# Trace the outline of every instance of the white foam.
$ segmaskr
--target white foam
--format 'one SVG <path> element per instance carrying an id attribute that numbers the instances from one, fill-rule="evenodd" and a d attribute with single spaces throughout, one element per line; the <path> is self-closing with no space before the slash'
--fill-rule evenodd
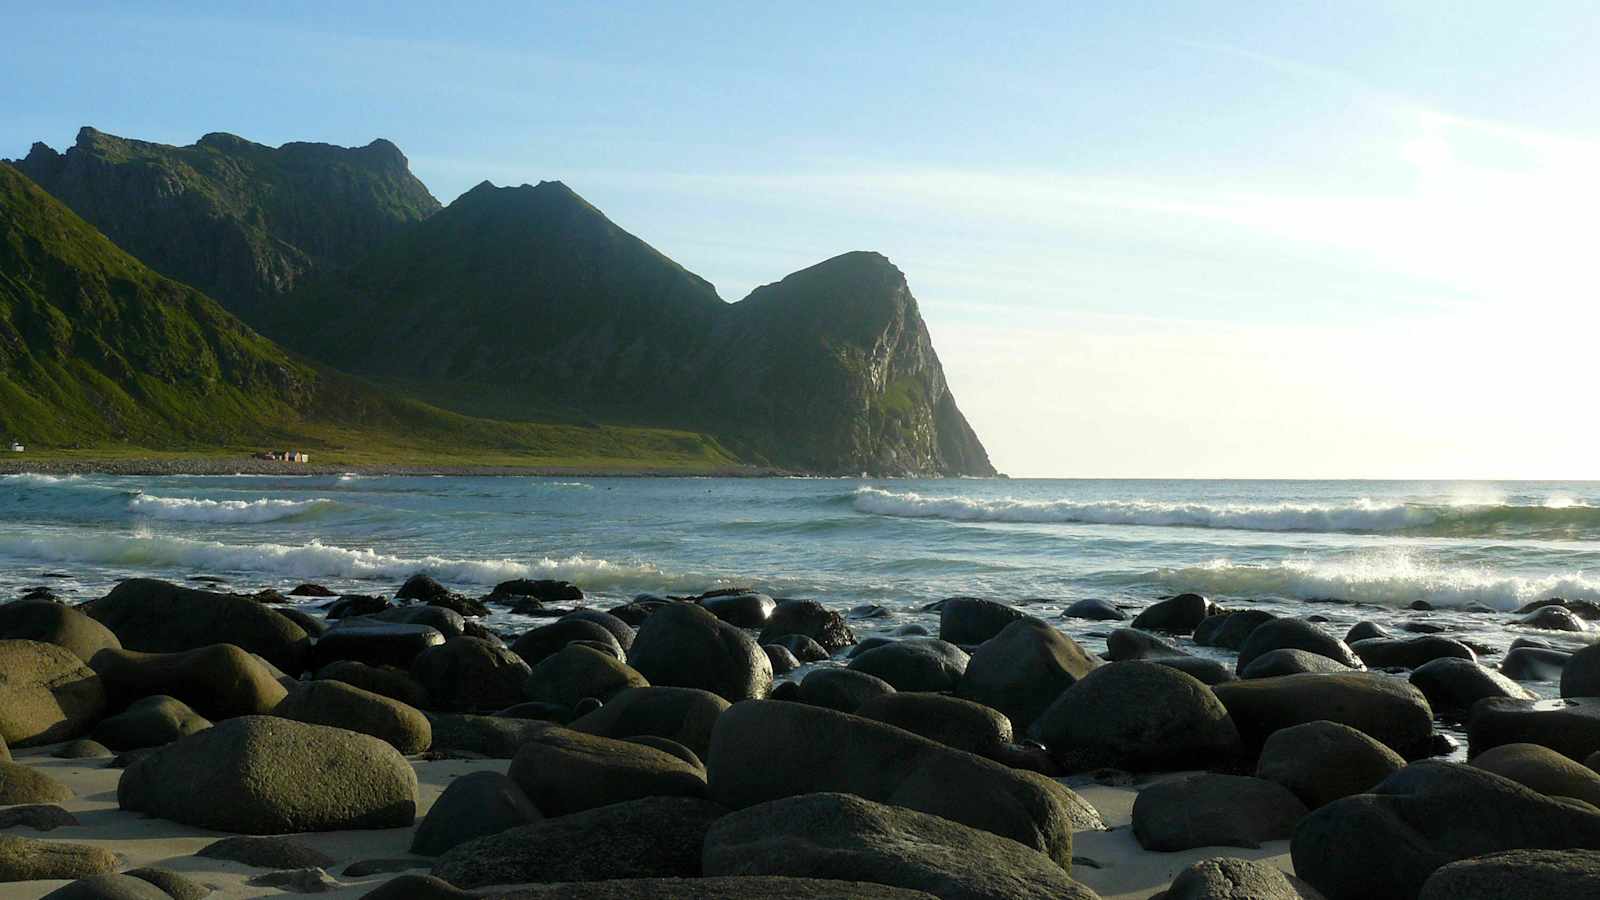
<path id="1" fill-rule="evenodd" d="M 290 518 L 332 507 L 333 501 L 322 498 L 301 501 L 264 498 L 250 501 L 172 498 L 140 494 L 130 499 L 129 508 L 134 514 L 156 519 L 176 521 L 226 523 L 262 523 Z"/>
<path id="2" fill-rule="evenodd" d="M 0 481 L 4 481 L 31 486 L 50 486 L 70 483 L 82 480 L 82 475 L 71 474 L 59 476 L 40 473 L 24 472 L 20 473 L 0 475 Z"/>
<path id="3" fill-rule="evenodd" d="M 1280 596 L 1296 599 L 1331 599 L 1403 607 L 1421 599 L 1437 607 L 1460 607 L 1480 604 L 1501 610 L 1512 610 L 1532 600 L 1554 597 L 1600 601 L 1600 579 L 1576 571 L 1535 577 L 1504 574 L 1488 568 L 1447 567 L 1427 563 L 1408 553 L 1395 551 L 1336 561 L 1285 560 L 1264 564 L 1236 563 L 1222 557 L 1202 566 L 1157 570 L 1155 580 L 1173 589 L 1236 597 Z"/>

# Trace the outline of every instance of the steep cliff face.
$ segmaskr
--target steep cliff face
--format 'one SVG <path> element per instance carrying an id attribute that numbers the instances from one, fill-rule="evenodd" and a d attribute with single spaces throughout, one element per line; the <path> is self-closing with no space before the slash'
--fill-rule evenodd
<path id="1" fill-rule="evenodd" d="M 113 241 L 161 273 L 199 289 L 253 324 L 273 301 L 313 272 L 348 267 L 406 226 L 437 211 L 439 203 L 409 171 L 405 157 L 388 140 L 350 149 L 323 144 L 289 143 L 275 149 L 223 133 L 208 134 L 191 146 L 177 147 L 120 138 L 85 127 L 64 155 L 38 142 L 15 166 Z"/>

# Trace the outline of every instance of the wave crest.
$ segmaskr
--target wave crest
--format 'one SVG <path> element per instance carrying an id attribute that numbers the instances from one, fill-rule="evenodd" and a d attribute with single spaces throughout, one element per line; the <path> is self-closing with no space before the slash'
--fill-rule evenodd
<path id="1" fill-rule="evenodd" d="M 128 508 L 134 514 L 162 520 L 219 523 L 263 523 L 298 517 L 333 508 L 334 502 L 324 498 L 297 501 L 265 498 L 250 501 L 171 498 L 142 494 L 138 494 L 129 499 Z"/>

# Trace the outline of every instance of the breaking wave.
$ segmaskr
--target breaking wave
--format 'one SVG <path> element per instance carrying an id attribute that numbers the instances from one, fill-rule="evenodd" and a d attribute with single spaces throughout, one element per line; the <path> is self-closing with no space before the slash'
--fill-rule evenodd
<path id="1" fill-rule="evenodd" d="M 333 501 L 321 498 L 308 500 L 259 499 L 250 501 L 170 498 L 138 493 L 129 500 L 128 507 L 133 514 L 161 520 L 218 523 L 262 523 L 301 517 L 317 512 L 332 509 L 335 505 Z"/>

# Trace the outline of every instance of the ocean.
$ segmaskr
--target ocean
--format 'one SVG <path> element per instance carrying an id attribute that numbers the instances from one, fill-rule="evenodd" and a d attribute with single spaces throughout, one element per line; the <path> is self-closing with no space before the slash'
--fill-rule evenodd
<path id="1" fill-rule="evenodd" d="M 1365 618 L 1390 627 L 1422 617 L 1501 653 L 1515 636 L 1574 638 L 1515 627 L 1509 612 L 1536 598 L 1600 599 L 1600 483 L 1112 480 L 949 480 L 300 476 L 62 476 L 0 475 L 0 599 L 43 584 L 72 601 L 94 598 L 124 577 L 219 578 L 232 590 L 288 589 L 306 580 L 351 593 L 391 593 L 414 572 L 427 572 L 460 592 L 481 596 L 499 581 L 520 577 L 571 579 L 601 608 L 641 593 L 688 594 L 719 587 L 750 586 L 775 596 L 815 598 L 851 615 L 858 634 L 891 633 L 916 624 L 937 632 L 937 615 L 921 607 L 950 595 L 980 596 L 1017 604 L 1100 650 L 1108 625 L 1059 617 L 1072 601 L 1098 596 L 1133 608 L 1182 591 L 1198 591 L 1223 604 L 1326 617 L 1335 632 Z M 487 623 L 509 633 L 543 623 L 499 610 Z"/>

